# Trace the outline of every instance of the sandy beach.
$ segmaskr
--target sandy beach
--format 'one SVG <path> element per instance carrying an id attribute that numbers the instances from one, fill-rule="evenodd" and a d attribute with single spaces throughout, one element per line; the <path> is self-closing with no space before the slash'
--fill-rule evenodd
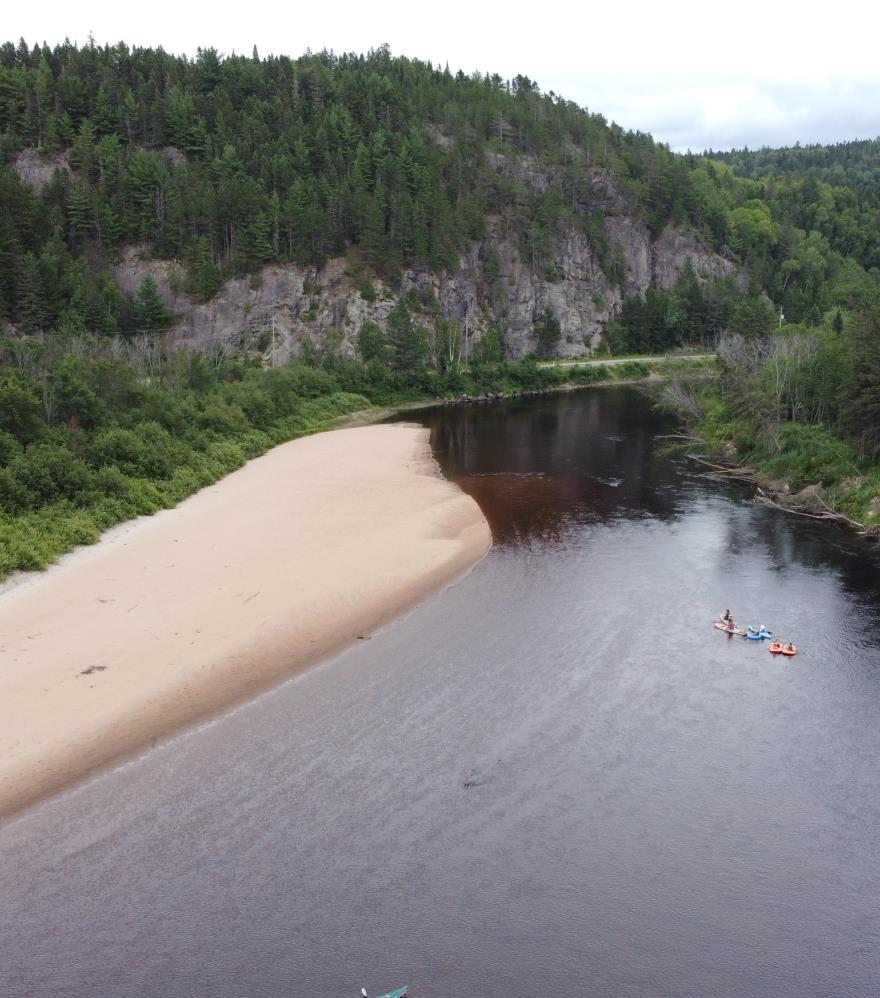
<path id="1" fill-rule="evenodd" d="M 426 429 L 385 424 L 325 433 L 284 444 L 171 510 L 118 527 L 94 547 L 77 550 L 45 573 L 24 577 L 0 595 L 0 819 L 194 723 L 206 719 L 341 650 L 461 575 L 482 557 L 491 545 L 490 529 L 475 502 L 441 477 L 429 449 Z"/>

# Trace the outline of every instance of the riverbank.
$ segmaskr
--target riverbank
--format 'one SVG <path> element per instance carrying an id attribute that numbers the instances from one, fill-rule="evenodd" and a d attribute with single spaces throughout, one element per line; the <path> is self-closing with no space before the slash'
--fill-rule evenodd
<path id="1" fill-rule="evenodd" d="M 45 573 L 22 576 L 0 598 L 0 691 L 4 720 L 0 733 L 0 817 L 8 815 L 176 732 L 259 692 L 333 654 L 408 609 L 476 564 L 491 546 L 490 530 L 475 502 L 438 474 L 424 429 L 384 425 L 334 431 L 285 443 L 170 510 L 119 527 L 95 546 L 78 550 Z"/>
<path id="2" fill-rule="evenodd" d="M 679 415 L 685 431 L 670 438 L 693 458 L 720 476 L 753 486 L 755 501 L 794 515 L 847 527 L 871 541 L 880 540 L 880 468 L 859 456 L 852 445 L 836 436 L 822 425 L 788 422 L 779 422 L 772 435 L 763 431 L 756 421 L 733 417 L 721 399 L 708 394 L 698 398 L 679 390 L 667 392 L 662 404 Z"/>
<path id="3" fill-rule="evenodd" d="M 691 458 L 706 466 L 719 476 L 753 486 L 755 502 L 792 514 L 849 528 L 870 541 L 880 541 L 880 476 L 875 469 L 853 467 L 849 476 L 829 484 L 823 481 L 823 475 L 830 474 L 832 465 L 814 469 L 814 480 L 806 482 L 793 471 L 798 456 L 785 453 L 761 461 L 753 459 L 747 463 L 737 457 L 736 447 L 732 440 L 725 441 L 723 445 L 710 445 L 706 439 L 694 433 L 688 433 L 680 438 L 701 447 L 708 447 L 711 458 L 691 453 Z M 845 446 L 829 436 L 834 446 Z"/>

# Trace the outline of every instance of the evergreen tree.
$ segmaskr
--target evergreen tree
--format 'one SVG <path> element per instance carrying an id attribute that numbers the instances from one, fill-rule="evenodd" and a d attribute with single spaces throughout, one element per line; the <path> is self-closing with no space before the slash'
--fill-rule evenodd
<path id="1" fill-rule="evenodd" d="M 34 333 L 45 328 L 48 317 L 41 277 L 35 256 L 31 253 L 26 253 L 19 257 L 16 288 L 17 312 L 20 328 L 26 333 Z"/>
<path id="2" fill-rule="evenodd" d="M 842 422 L 848 433 L 857 443 L 862 453 L 874 460 L 880 459 L 880 296 L 854 317 L 850 337 L 851 368 L 854 374 L 853 380 L 846 397 L 841 415 Z"/>
<path id="3" fill-rule="evenodd" d="M 140 284 L 134 304 L 134 313 L 137 332 L 152 335 L 163 333 L 170 323 L 172 317 L 166 307 L 160 295 L 154 278 L 148 274 Z"/>
<path id="4" fill-rule="evenodd" d="M 546 357 L 554 356 L 557 345 L 561 340 L 561 325 L 551 308 L 547 305 L 541 315 L 533 324 L 533 330 L 539 355 Z"/>
<path id="5" fill-rule="evenodd" d="M 376 323 L 367 321 L 361 328 L 358 335 L 358 351 L 361 358 L 365 363 L 374 362 L 384 363 L 388 358 L 388 346 L 384 332 Z"/>
<path id="6" fill-rule="evenodd" d="M 67 201 L 67 220 L 71 246 L 75 248 L 81 248 L 86 239 L 91 235 L 93 224 L 93 208 L 91 191 L 84 183 L 74 183 L 69 189 Z"/>
<path id="7" fill-rule="evenodd" d="M 400 370 L 415 370 L 423 365 L 426 351 L 424 333 L 414 325 L 410 311 L 405 299 L 401 297 L 389 313 L 387 331 L 393 366 Z"/>
<path id="8" fill-rule="evenodd" d="M 222 273 L 220 269 L 215 263 L 211 255 L 207 239 L 203 237 L 196 240 L 189 252 L 184 286 L 186 292 L 205 302 L 215 295 L 222 285 Z"/>
<path id="9" fill-rule="evenodd" d="M 15 313 L 16 283 L 16 262 L 21 249 L 17 231 L 10 212 L 0 207 L 0 318 L 11 318 Z"/>

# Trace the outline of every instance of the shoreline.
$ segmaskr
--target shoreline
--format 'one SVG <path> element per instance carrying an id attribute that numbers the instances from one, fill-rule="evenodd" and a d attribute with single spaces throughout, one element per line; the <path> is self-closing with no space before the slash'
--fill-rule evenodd
<path id="1" fill-rule="evenodd" d="M 440 475 L 424 429 L 396 424 L 331 430 L 282 444 L 171 509 L 114 527 L 97 544 L 76 549 L 46 571 L 9 579 L 0 590 L 0 701 L 5 707 L 0 733 L 0 821 L 235 706 L 333 656 L 463 576 L 490 550 L 492 533 L 476 502 Z"/>

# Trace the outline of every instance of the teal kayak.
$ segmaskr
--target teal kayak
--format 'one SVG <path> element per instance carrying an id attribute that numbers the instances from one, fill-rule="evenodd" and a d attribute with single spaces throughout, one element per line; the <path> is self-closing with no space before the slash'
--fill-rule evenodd
<path id="1" fill-rule="evenodd" d="M 382 998 L 406 998 L 407 992 L 407 986 L 387 994 L 379 997 Z"/>

